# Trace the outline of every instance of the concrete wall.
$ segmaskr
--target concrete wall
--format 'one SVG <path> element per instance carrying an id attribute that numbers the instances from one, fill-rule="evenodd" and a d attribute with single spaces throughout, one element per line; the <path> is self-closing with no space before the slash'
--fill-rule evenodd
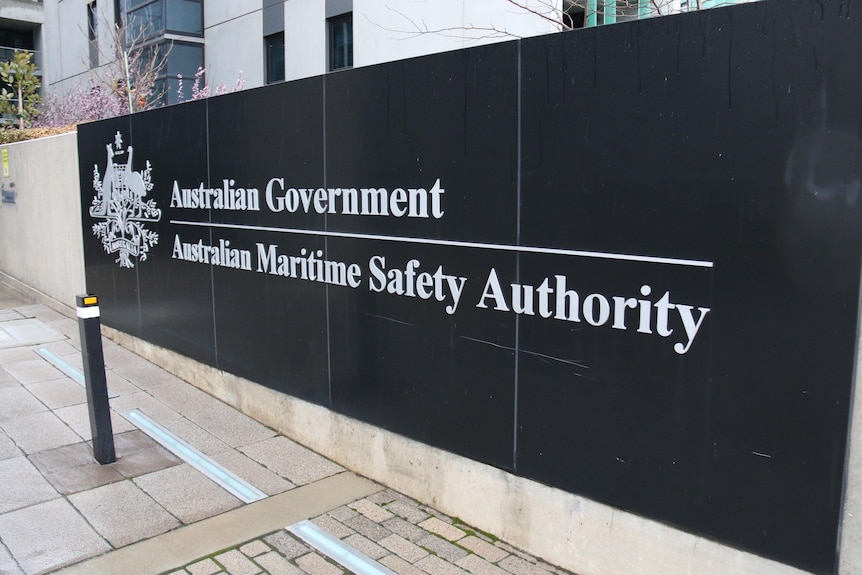
<path id="1" fill-rule="evenodd" d="M 286 396 L 106 327 L 106 335 L 248 414 L 355 471 L 441 509 L 545 559 L 582 575 L 635 574 L 700 575 L 738 573 L 771 575 L 798 574 L 802 571 L 555 489 L 554 489 L 404 438 L 303 401 Z M 31 295 L 72 307 L 75 294 L 85 292 L 82 254 L 77 146 L 74 133 L 7 146 L 10 175 L 2 178 L 3 189 L 15 182 L 16 204 L 0 204 L 0 272 L 32 288 Z M 862 572 L 862 423 L 856 413 L 852 427 L 839 574 L 848 575 Z M 857 374 L 856 396 L 862 393 Z"/>
<path id="2" fill-rule="evenodd" d="M 551 563 L 584 575 L 706 575 L 800 575 L 804 572 L 593 501 L 525 479 L 366 424 L 218 370 L 110 328 L 102 328 L 108 337 L 271 427 L 352 470 L 453 515 L 478 528 L 491 533 Z M 851 575 L 859 570 L 841 568 L 842 575 Z"/>
<path id="3" fill-rule="evenodd" d="M 82 232 L 78 169 L 77 139 L 75 133 L 1 146 L 0 150 L 8 152 L 9 175 L 1 175 L 2 189 L 15 189 L 16 203 L 0 203 L 0 271 L 29 286 L 48 298 L 69 306 L 75 306 L 75 295 L 85 292 L 83 249 L 80 240 Z"/>
<path id="4" fill-rule="evenodd" d="M 5 19 L 40 24 L 44 24 L 44 12 L 43 5 L 32 0 L 0 0 L 0 18 Z"/>

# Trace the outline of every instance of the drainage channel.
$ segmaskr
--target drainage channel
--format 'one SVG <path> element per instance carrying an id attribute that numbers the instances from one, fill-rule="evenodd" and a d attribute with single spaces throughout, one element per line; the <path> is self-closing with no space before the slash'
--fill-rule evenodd
<path id="1" fill-rule="evenodd" d="M 84 374 L 49 350 L 44 348 L 36 349 L 36 353 L 53 365 L 83 387 L 86 387 L 85 378 Z M 108 397 L 110 398 L 117 397 L 117 393 L 108 390 Z"/>
<path id="2" fill-rule="evenodd" d="M 339 539 L 333 536 L 308 520 L 304 520 L 289 526 L 285 528 L 309 545 L 322 553 L 357 575 L 396 575 L 393 571 L 373 560 Z"/>
<path id="3" fill-rule="evenodd" d="M 124 412 L 123 416 L 142 431 L 178 457 L 189 464 L 242 501 L 248 503 L 264 499 L 267 495 L 199 451 L 137 409 Z"/>

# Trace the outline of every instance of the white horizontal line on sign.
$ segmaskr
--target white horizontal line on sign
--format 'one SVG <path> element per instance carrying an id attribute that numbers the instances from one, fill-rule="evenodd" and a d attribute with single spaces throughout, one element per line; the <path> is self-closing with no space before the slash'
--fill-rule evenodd
<path id="1" fill-rule="evenodd" d="M 233 229 L 329 237 L 400 242 L 405 243 L 486 249 L 501 251 L 557 255 L 613 260 L 686 266 L 704 268 L 713 268 L 713 261 L 694 260 L 637 255 L 527 246 L 516 246 L 501 244 L 395 236 L 287 228 L 238 224 L 213 223 L 177 220 L 171 220 L 170 224 L 201 227 Z"/>

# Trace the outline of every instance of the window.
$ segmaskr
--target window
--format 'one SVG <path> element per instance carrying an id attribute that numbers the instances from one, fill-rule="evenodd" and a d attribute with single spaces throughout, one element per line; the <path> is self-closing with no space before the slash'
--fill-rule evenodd
<path id="1" fill-rule="evenodd" d="M 329 38 L 329 70 L 332 71 L 345 68 L 353 67 L 352 12 L 347 14 L 333 18 L 328 20 Z"/>
<path id="2" fill-rule="evenodd" d="M 183 34 L 199 36 L 203 36 L 203 17 L 202 2 L 199 0 L 168 0 L 166 5 L 167 15 L 167 30 L 171 32 L 175 32 Z"/>
<path id="3" fill-rule="evenodd" d="M 284 81 L 285 77 L 284 33 L 280 32 L 265 37 L 265 78 L 267 84 Z"/>
<path id="4" fill-rule="evenodd" d="M 126 42 L 129 44 L 135 44 L 150 38 L 164 34 L 165 30 L 163 0 L 158 0 L 126 13 Z M 128 2 L 130 9 L 134 3 Z"/>
<path id="5" fill-rule="evenodd" d="M 88 27 L 89 53 L 90 65 L 91 69 L 99 66 L 98 28 L 98 16 L 96 2 L 92 1 L 87 5 Z"/>
<path id="6" fill-rule="evenodd" d="M 562 14 L 562 21 L 565 26 L 570 29 L 582 28 L 585 24 L 585 12 L 584 7 L 580 5 L 574 0 L 564 0 L 564 6 Z"/>

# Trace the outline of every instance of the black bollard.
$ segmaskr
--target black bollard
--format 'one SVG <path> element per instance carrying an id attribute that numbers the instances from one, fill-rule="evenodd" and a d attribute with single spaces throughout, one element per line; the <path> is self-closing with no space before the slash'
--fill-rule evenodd
<path id="1" fill-rule="evenodd" d="M 97 295 L 77 295 L 76 300 L 81 346 L 94 454 L 96 461 L 102 465 L 115 462 L 116 458 L 109 405 L 100 328 L 100 316 Z"/>

